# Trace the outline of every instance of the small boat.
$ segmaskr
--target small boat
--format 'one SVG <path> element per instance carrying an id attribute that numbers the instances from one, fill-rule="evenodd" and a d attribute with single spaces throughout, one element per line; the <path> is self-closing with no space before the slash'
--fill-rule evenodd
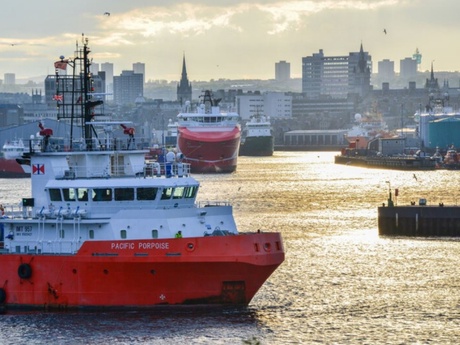
<path id="1" fill-rule="evenodd" d="M 191 171 L 195 173 L 230 173 L 235 171 L 237 167 L 237 161 L 241 137 L 241 130 L 239 122 L 240 118 L 238 114 L 234 112 L 221 112 L 219 105 L 219 100 L 213 98 L 211 91 L 206 90 L 201 97 L 201 102 L 194 112 L 191 108 L 191 102 L 186 102 L 185 109 L 177 116 L 178 128 L 178 149 L 183 156 L 183 160 L 191 165 Z"/>
<path id="2" fill-rule="evenodd" d="M 246 156 L 272 156 L 274 151 L 274 141 L 273 130 L 269 119 L 267 116 L 256 114 L 251 117 L 249 121 L 247 121 L 243 130 L 243 134 L 240 147 L 239 155 Z"/>
<path id="3" fill-rule="evenodd" d="M 460 156 L 455 148 L 451 147 L 447 151 L 442 162 L 442 166 L 446 169 L 451 170 L 456 170 L 460 169 Z"/>
<path id="4" fill-rule="evenodd" d="M 71 129 L 69 138 L 54 138 L 52 132 L 42 128 L 44 136 L 34 139 L 30 151 L 23 156 L 31 162 L 31 193 L 22 198 L 22 202 L 4 206 L 4 215 L 0 219 L 0 307 L 57 308 L 146 308 L 159 305 L 210 304 L 247 305 L 264 283 L 284 260 L 285 254 L 280 233 L 267 231 L 238 232 L 230 203 L 223 201 L 198 202 L 196 198 L 201 185 L 190 173 L 190 164 L 182 161 L 180 155 L 168 152 L 165 162 L 146 163 L 145 156 L 148 150 L 142 148 L 130 123 L 102 120 L 98 122 L 98 117 L 106 118 L 100 111 L 102 102 L 92 96 L 88 40 L 83 40 L 83 44 L 77 47 L 76 56 L 65 61 L 79 73 L 56 74 L 58 118 L 83 127 Z M 127 138 L 114 138 L 112 126 L 121 126 Z M 83 80 L 84 88 L 67 86 L 79 83 Z M 106 129 L 104 136 L 99 137 L 100 128 Z"/>
<path id="5" fill-rule="evenodd" d="M 23 178 L 30 177 L 30 171 L 25 171 L 21 165 L 21 164 L 16 161 L 21 158 L 24 153 L 26 152 L 26 148 L 22 140 L 18 139 L 19 140 L 14 140 L 5 142 L 2 148 L 2 155 L 0 158 L 0 178 Z"/>

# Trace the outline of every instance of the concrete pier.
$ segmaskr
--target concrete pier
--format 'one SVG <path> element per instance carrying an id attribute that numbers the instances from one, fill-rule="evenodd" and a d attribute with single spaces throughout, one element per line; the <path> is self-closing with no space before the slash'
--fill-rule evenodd
<path id="1" fill-rule="evenodd" d="M 421 205 L 399 206 L 382 206 L 378 208 L 378 221 L 379 235 L 406 236 L 439 237 L 456 237 L 460 236 L 460 206 L 445 206 L 442 204 L 434 206 Z"/>

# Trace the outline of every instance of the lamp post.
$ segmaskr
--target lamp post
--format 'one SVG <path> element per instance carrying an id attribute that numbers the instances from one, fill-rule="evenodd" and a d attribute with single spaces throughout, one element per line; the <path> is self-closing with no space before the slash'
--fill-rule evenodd
<path id="1" fill-rule="evenodd" d="M 388 207 L 390 207 L 394 206 L 393 199 L 392 201 L 391 185 L 390 181 L 386 181 L 386 183 L 388 183 L 389 196 L 388 201 Z"/>

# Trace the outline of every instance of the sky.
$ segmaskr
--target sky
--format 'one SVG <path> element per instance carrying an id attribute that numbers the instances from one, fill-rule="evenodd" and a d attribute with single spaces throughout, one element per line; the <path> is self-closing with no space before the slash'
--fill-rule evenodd
<path id="1" fill-rule="evenodd" d="M 0 14 L 0 80 L 4 73 L 15 73 L 17 79 L 38 77 L 54 73 L 53 63 L 61 56 L 72 57 L 77 42 L 81 42 L 82 33 L 89 41 L 94 63 L 110 62 L 114 64 L 114 74 L 119 75 L 122 70 L 132 70 L 132 63 L 143 62 L 146 66 L 146 80 L 159 80 L 176 81 L 180 79 L 182 59 L 185 54 L 189 81 L 204 81 L 223 79 L 273 79 L 275 75 L 275 63 L 283 60 L 290 63 L 292 78 L 301 78 L 302 57 L 309 56 L 323 48 L 324 56 L 342 56 L 359 50 L 360 46 L 372 56 L 374 74 L 378 69 L 378 61 L 389 59 L 395 62 L 395 70 L 399 73 L 399 61 L 414 54 L 417 47 L 422 55 L 420 70 L 430 70 L 432 62 L 435 71 L 460 71 L 460 0 L 262 0 L 258 1 L 222 0 L 183 1 L 167 0 L 82 0 L 74 1 L 52 0 L 16 0 L 2 3 Z"/>

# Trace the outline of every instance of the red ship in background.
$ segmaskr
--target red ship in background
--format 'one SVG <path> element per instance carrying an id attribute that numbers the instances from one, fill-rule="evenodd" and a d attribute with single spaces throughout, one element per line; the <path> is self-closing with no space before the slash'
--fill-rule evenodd
<path id="1" fill-rule="evenodd" d="M 18 140 L 8 141 L 3 145 L 2 150 L 2 155 L 0 158 L 0 178 L 23 178 L 30 177 L 30 169 L 26 172 L 20 164 L 15 159 L 20 159 L 26 150 L 22 140 Z"/>
<path id="2" fill-rule="evenodd" d="M 135 130 L 121 122 L 97 120 L 106 118 L 99 106 L 104 102 L 91 93 L 90 50 L 85 39 L 82 47 L 77 47 L 75 57 L 56 63 L 56 92 L 58 103 L 58 119 L 66 119 L 73 126 L 67 138 L 54 137 L 52 131 L 41 128 L 41 137 L 31 139 L 30 150 L 22 156 L 32 169 L 31 180 L 31 194 L 26 191 L 22 202 L 3 206 L 5 213 L 0 219 L 0 308 L 21 307 L 44 308 L 144 308 L 159 305 L 194 304 L 232 304 L 247 305 L 264 283 L 283 261 L 285 256 L 281 233 L 267 231 L 239 232 L 233 214 L 233 208 L 227 201 L 197 202 L 200 182 L 190 175 L 190 165 L 174 158 L 162 163 L 156 173 L 145 159 L 147 151 L 135 139 Z M 121 126 L 125 135 L 124 139 L 115 139 L 112 126 Z M 68 66 L 75 69 L 68 74 L 57 71 Z M 98 129 L 104 129 L 105 136 L 98 136 Z"/>
<path id="3" fill-rule="evenodd" d="M 197 173 L 230 173 L 235 171 L 237 167 L 237 161 L 241 137 L 241 128 L 239 122 L 240 118 L 238 114 L 234 112 L 221 112 L 219 105 L 219 99 L 214 99 L 210 90 L 206 90 L 201 97 L 201 102 L 197 107 L 195 111 L 191 110 L 190 102 L 186 102 L 185 111 L 177 115 L 178 129 L 178 149 L 183 156 L 183 161 L 190 164 L 192 172 Z"/>

